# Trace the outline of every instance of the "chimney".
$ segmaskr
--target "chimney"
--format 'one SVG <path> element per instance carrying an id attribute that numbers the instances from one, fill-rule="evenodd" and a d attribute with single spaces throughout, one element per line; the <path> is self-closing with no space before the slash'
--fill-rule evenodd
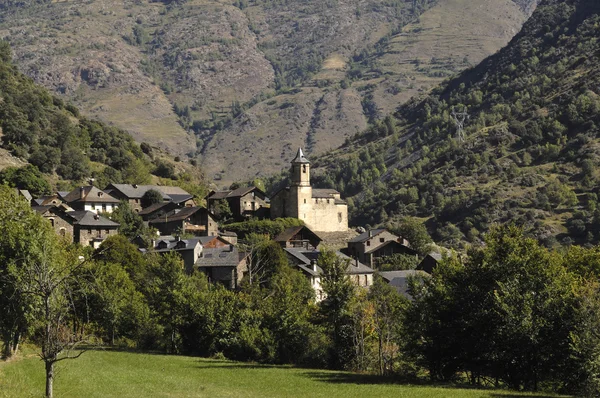
<path id="1" fill-rule="evenodd" d="M 368 232 L 369 239 L 370 238 L 374 237 L 373 236 L 373 231 L 370 229 Z"/>
<path id="2" fill-rule="evenodd" d="M 80 187 L 80 198 L 82 201 L 85 197 L 85 189 L 82 185 L 82 187 Z"/>
<path id="3" fill-rule="evenodd" d="M 317 264 L 316 260 L 312 259 L 310 262 L 312 270 L 315 272 L 317 272 Z"/>

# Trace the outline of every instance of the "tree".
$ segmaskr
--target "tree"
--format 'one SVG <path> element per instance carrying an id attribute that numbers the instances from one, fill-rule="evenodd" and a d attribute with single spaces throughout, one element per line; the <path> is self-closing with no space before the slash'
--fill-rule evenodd
<path id="1" fill-rule="evenodd" d="M 20 168 L 10 167 L 0 171 L 0 184 L 8 184 L 9 186 L 31 191 L 29 192 L 34 196 L 39 196 L 49 194 L 51 190 L 50 185 L 37 168 L 31 164 Z"/>
<path id="2" fill-rule="evenodd" d="M 31 304 L 27 310 L 34 333 L 34 340 L 41 345 L 40 357 L 45 362 L 46 380 L 46 398 L 53 398 L 54 365 L 60 361 L 79 357 L 84 351 L 73 352 L 79 345 L 87 340 L 80 330 L 69 325 L 78 315 L 74 312 L 73 292 L 76 287 L 77 273 L 86 261 L 79 259 L 79 252 L 73 249 L 68 250 L 65 242 L 59 240 L 52 227 L 39 216 L 35 215 L 39 223 L 37 228 L 28 231 L 29 238 L 27 248 L 21 252 L 22 256 L 9 258 L 8 272 L 13 276 L 12 283 L 19 297 L 25 298 Z"/>
<path id="3" fill-rule="evenodd" d="M 349 265 L 349 260 L 340 258 L 335 251 L 328 249 L 322 249 L 318 258 L 318 264 L 322 269 L 321 280 L 321 284 L 325 298 L 321 303 L 321 310 L 330 329 L 333 345 L 330 351 L 330 366 L 334 368 L 342 368 L 352 362 L 352 351 L 351 320 L 349 316 L 349 306 L 354 293 L 355 288 L 347 273 Z"/>
<path id="4" fill-rule="evenodd" d="M 0 236 L 0 337 L 4 344 L 2 355 L 7 358 L 17 353 L 21 337 L 29 330 L 31 323 L 31 318 L 28 310 L 31 305 L 31 298 L 24 295 L 18 287 L 17 275 L 14 273 L 15 269 L 10 265 L 17 259 L 25 257 L 30 247 L 31 239 L 29 231 L 44 230 L 44 221 L 33 212 L 30 206 L 24 199 L 17 196 L 15 191 L 5 186 L 0 185 L 0 227 L 3 232 Z"/>
<path id="5" fill-rule="evenodd" d="M 120 224 L 119 229 L 119 233 L 130 239 L 140 236 L 145 235 L 149 232 L 147 227 L 144 223 L 142 217 L 132 209 L 128 201 L 121 201 L 118 207 L 110 214 L 110 218 L 114 221 Z M 161 201 L 162 203 L 162 196 Z"/>
<path id="6" fill-rule="evenodd" d="M 288 262 L 286 256 L 281 247 L 275 241 L 270 240 L 268 236 L 252 233 L 247 236 L 245 244 L 240 245 L 240 251 L 244 252 L 247 256 L 247 264 L 248 268 L 247 277 L 247 282 L 250 286 L 255 285 L 264 285 L 270 280 L 272 275 L 279 266 L 287 266 Z"/>
<path id="7" fill-rule="evenodd" d="M 154 204 L 162 203 L 163 201 L 163 194 L 157 190 L 153 189 L 149 189 L 151 190 L 146 191 L 142 197 L 141 200 L 141 206 L 144 208 L 148 207 Z"/>
<path id="8" fill-rule="evenodd" d="M 218 222 L 225 222 L 230 219 L 233 215 L 228 202 L 224 199 L 222 199 L 214 202 L 215 203 L 211 206 L 211 210 Z"/>
<path id="9" fill-rule="evenodd" d="M 407 299 L 403 297 L 381 277 L 376 275 L 374 283 L 368 293 L 368 297 L 372 302 L 374 306 L 374 329 L 377 336 L 378 368 L 380 375 L 389 374 L 393 372 L 393 366 L 395 362 L 396 356 L 400 348 L 400 339 L 403 321 L 404 310 L 407 305 Z"/>
<path id="10" fill-rule="evenodd" d="M 389 229 L 398 235 L 408 240 L 410 246 L 422 256 L 424 256 L 430 252 L 433 241 L 430 236 L 424 224 L 413 218 L 405 218 L 399 225 L 390 227 Z"/>

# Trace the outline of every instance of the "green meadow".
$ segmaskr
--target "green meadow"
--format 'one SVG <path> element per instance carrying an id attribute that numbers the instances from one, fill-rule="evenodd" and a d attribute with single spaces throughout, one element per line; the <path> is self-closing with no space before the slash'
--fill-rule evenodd
<path id="1" fill-rule="evenodd" d="M 59 362 L 55 386 L 55 397 L 62 398 L 72 397 L 77 398 L 110 397 L 128 398 L 139 397 L 167 397 L 172 398 L 195 397 L 320 397 L 327 398 L 376 397 L 380 398 L 423 397 L 516 397 L 528 395 L 505 391 L 468 389 L 450 387 L 401 384 L 381 378 L 344 372 L 262 365 L 180 356 L 171 356 L 111 351 L 89 351 L 77 360 Z M 43 364 L 34 354 L 14 361 L 0 364 L 0 397 L 42 397 L 44 393 L 44 375 Z"/>

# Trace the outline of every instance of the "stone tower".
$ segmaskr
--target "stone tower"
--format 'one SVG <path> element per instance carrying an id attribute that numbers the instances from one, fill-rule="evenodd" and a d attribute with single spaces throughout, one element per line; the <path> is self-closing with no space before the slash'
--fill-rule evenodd
<path id="1" fill-rule="evenodd" d="M 312 207 L 312 188 L 310 184 L 310 163 L 306 157 L 305 157 L 301 148 L 299 148 L 296 156 L 291 163 L 291 175 L 290 194 L 289 199 L 290 201 L 288 210 L 291 210 L 291 216 L 307 222 L 312 212 L 311 205 Z"/>

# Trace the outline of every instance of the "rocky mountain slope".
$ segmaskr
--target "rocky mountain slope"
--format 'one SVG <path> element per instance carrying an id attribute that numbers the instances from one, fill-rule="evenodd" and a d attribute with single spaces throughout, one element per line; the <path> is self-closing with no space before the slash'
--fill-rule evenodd
<path id="1" fill-rule="evenodd" d="M 129 131 L 136 139 L 171 150 L 172 154 L 196 156 L 203 164 L 208 176 L 221 180 L 221 184 L 268 174 L 284 168 L 296 147 L 305 146 L 311 154 L 319 154 L 336 147 L 414 95 L 421 94 L 450 75 L 475 64 L 507 43 L 535 6 L 537 0 L 311 0 L 302 2 L 287 0 L 202 0 L 151 2 L 147 0 L 93 0 L 88 2 L 32 0 L 0 4 L 0 35 L 11 42 L 19 68 L 35 80 L 78 105 L 87 113 Z"/>
<path id="2" fill-rule="evenodd" d="M 547 244 L 597 243 L 600 238 L 598 200 L 597 192 L 600 185 L 600 69 L 596 59 L 600 54 L 600 3 L 594 0 L 543 0 L 522 30 L 505 49 L 433 91 L 430 95 L 402 106 L 396 114 L 317 162 L 321 172 L 320 183 L 326 186 L 335 186 L 347 195 L 353 205 L 352 218 L 356 224 L 377 224 L 391 222 L 405 216 L 422 217 L 437 239 L 447 244 L 459 245 L 466 241 L 477 242 L 492 223 L 514 222 L 528 227 Z"/>

